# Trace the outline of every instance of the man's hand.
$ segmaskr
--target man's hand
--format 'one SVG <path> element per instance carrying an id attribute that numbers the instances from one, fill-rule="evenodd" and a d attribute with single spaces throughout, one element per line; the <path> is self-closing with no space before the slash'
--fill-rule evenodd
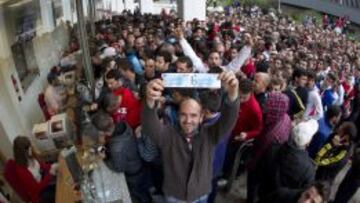
<path id="1" fill-rule="evenodd" d="M 228 94 L 228 98 L 230 102 L 231 102 L 235 101 L 238 97 L 238 93 L 239 89 L 238 85 L 239 83 L 235 75 L 232 71 L 224 71 L 219 75 L 219 79 L 220 79 L 225 89 Z"/>
<path id="2" fill-rule="evenodd" d="M 51 175 L 56 176 L 57 172 L 58 172 L 59 164 L 57 163 L 53 163 L 55 164 L 52 164 L 49 172 Z"/>
<path id="3" fill-rule="evenodd" d="M 235 136 L 234 139 L 237 141 L 245 141 L 247 136 L 247 133 L 243 132 L 241 132 L 240 135 Z"/>
<path id="4" fill-rule="evenodd" d="M 162 96 L 162 92 L 164 89 L 164 85 L 162 80 L 160 79 L 155 79 L 151 81 L 150 81 L 147 86 L 146 91 L 146 102 L 149 108 L 154 108 L 155 104 L 155 102 L 161 100 Z"/>
<path id="5" fill-rule="evenodd" d="M 177 27 L 175 30 L 175 37 L 179 40 L 183 39 L 184 37 L 183 29 L 181 27 Z"/>
<path id="6" fill-rule="evenodd" d="M 141 133 L 142 127 L 140 126 L 138 126 L 135 131 L 135 134 L 136 138 L 139 138 L 137 139 L 141 138 L 142 134 Z"/>

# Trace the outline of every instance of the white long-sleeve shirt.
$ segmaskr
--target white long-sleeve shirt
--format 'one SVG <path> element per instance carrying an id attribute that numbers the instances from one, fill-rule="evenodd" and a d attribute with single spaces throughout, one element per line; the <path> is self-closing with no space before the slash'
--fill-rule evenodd
<path id="1" fill-rule="evenodd" d="M 189 57 L 192 60 L 193 64 L 193 70 L 201 73 L 205 73 L 208 72 L 209 68 L 208 67 L 196 54 L 191 46 L 187 41 L 185 38 L 179 39 L 179 43 L 182 48 L 185 55 Z M 236 72 L 240 71 L 241 68 L 244 64 L 247 59 L 251 56 L 251 52 L 252 48 L 251 46 L 244 46 L 240 51 L 236 57 L 227 65 L 221 67 L 225 70 L 230 70 L 236 73 Z"/>
<path id="2" fill-rule="evenodd" d="M 307 102 L 305 111 L 304 115 L 304 119 L 313 119 L 318 120 L 323 117 L 324 113 L 323 111 L 323 107 L 320 94 L 318 88 L 315 86 L 309 93 L 308 101 Z"/>

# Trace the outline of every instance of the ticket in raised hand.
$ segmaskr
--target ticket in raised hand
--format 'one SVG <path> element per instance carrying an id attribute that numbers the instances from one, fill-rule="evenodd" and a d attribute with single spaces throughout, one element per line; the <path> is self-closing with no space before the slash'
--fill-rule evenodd
<path id="1" fill-rule="evenodd" d="M 216 89 L 221 88 L 221 82 L 218 78 L 219 74 L 205 73 L 163 73 L 162 76 L 163 81 L 166 88 L 207 88 Z"/>

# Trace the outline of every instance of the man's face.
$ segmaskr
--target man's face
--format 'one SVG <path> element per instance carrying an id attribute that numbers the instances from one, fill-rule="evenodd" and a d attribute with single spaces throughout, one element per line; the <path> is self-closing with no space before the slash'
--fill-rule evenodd
<path id="1" fill-rule="evenodd" d="M 131 34 L 132 35 L 128 35 L 127 37 L 127 41 L 129 45 L 130 46 L 134 46 L 135 40 L 135 36 Z"/>
<path id="2" fill-rule="evenodd" d="M 208 62 L 209 67 L 221 66 L 222 61 L 220 57 L 219 53 L 215 52 L 213 52 L 209 55 Z"/>
<path id="3" fill-rule="evenodd" d="M 216 51 L 218 52 L 223 56 L 225 52 L 225 46 L 222 44 L 218 44 L 216 47 Z"/>
<path id="4" fill-rule="evenodd" d="M 176 69 L 177 73 L 190 73 L 192 72 L 191 69 L 188 68 L 186 63 L 178 62 L 176 64 Z"/>
<path id="5" fill-rule="evenodd" d="M 145 45 L 144 40 L 142 37 L 140 37 L 136 39 L 135 42 L 135 48 L 138 50 L 142 49 L 144 46 Z"/>
<path id="6" fill-rule="evenodd" d="M 233 49 L 235 48 L 231 49 L 231 59 L 233 59 L 237 56 L 238 52 L 237 49 Z"/>
<path id="7" fill-rule="evenodd" d="M 282 68 L 282 61 L 278 59 L 276 60 L 275 60 L 274 64 L 275 62 L 275 68 L 279 69 Z"/>
<path id="8" fill-rule="evenodd" d="M 323 198 L 322 197 L 319 193 L 315 187 L 310 187 L 310 188 L 304 191 L 301 195 L 297 203 L 321 203 L 323 202 Z"/>
<path id="9" fill-rule="evenodd" d="M 306 87 L 310 89 L 314 87 L 315 83 L 315 81 L 316 80 L 312 79 L 309 78 L 307 82 Z"/>
<path id="10" fill-rule="evenodd" d="M 121 82 L 118 81 L 113 78 L 109 78 L 111 79 L 106 79 L 106 81 L 107 85 L 110 90 L 115 90 L 121 87 L 122 86 Z"/>
<path id="11" fill-rule="evenodd" d="M 262 78 L 259 74 L 255 74 L 254 81 L 254 90 L 256 94 L 257 92 L 257 94 L 261 92 L 264 85 Z"/>
<path id="12" fill-rule="evenodd" d="M 335 117 L 330 118 L 330 122 L 332 126 L 336 126 L 339 122 L 341 119 L 342 114 L 341 113 L 337 116 L 333 116 Z"/>
<path id="13" fill-rule="evenodd" d="M 166 64 L 164 59 L 165 58 L 161 56 L 157 56 L 156 59 L 155 66 L 157 71 L 161 72 L 165 70 L 166 68 Z"/>
<path id="14" fill-rule="evenodd" d="M 300 61 L 299 66 L 300 68 L 307 69 L 307 62 L 305 61 Z"/>
<path id="15" fill-rule="evenodd" d="M 244 94 L 243 92 L 239 91 L 239 97 L 240 103 L 244 103 L 248 101 L 249 101 L 251 94 L 251 93 Z"/>
<path id="16" fill-rule="evenodd" d="M 194 132 L 198 129 L 198 128 L 201 122 L 202 124 L 203 116 L 201 106 L 200 107 L 199 103 L 192 99 L 187 99 L 181 103 L 179 113 L 179 120 L 180 126 L 182 130 L 185 134 L 190 134 Z"/>
<path id="17" fill-rule="evenodd" d="M 299 77 L 295 79 L 296 84 L 301 87 L 305 87 L 305 86 L 307 83 L 307 76 L 302 75 L 302 76 Z"/>
<path id="18" fill-rule="evenodd" d="M 146 59 L 144 70 L 145 70 L 145 74 L 148 76 L 152 77 L 154 75 L 155 71 L 155 61 L 152 59 L 148 59 L 147 61 Z"/>

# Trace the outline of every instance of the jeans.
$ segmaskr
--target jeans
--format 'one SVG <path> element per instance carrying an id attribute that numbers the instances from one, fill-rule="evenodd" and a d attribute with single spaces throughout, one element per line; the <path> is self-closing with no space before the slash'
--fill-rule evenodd
<path id="1" fill-rule="evenodd" d="M 175 197 L 169 196 L 166 197 L 166 203 L 207 203 L 208 197 L 207 193 L 206 195 L 204 195 L 199 198 L 198 199 L 191 202 L 187 202 L 182 200 L 176 199 Z"/>

